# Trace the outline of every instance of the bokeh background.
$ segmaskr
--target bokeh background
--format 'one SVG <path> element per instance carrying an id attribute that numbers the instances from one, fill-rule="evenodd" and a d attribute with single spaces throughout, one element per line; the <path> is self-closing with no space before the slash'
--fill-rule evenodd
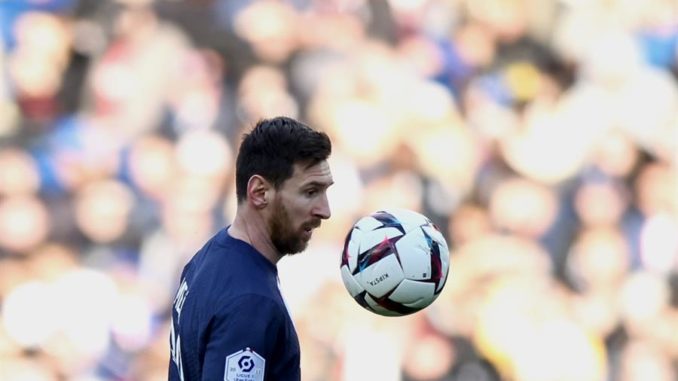
<path id="1" fill-rule="evenodd" d="M 170 310 L 182 266 L 212 234 L 229 223 L 235 210 L 233 159 L 241 134 L 260 118 L 281 114 L 296 117 L 330 134 L 335 144 L 331 164 L 336 183 L 329 194 L 334 216 L 316 234 L 307 252 L 279 262 L 281 281 L 302 342 L 303 381 L 676 381 L 678 374 L 678 3 L 674 0 L 304 0 L 273 1 L 223 0 L 0 0 L 0 381 L 43 381 L 166 380 Z M 428 310 L 404 318 L 383 318 L 365 311 L 350 298 L 340 281 L 339 259 L 344 236 L 356 218 L 379 208 L 396 206 L 421 211 L 437 223 L 451 246 L 451 273 L 444 292 Z"/>

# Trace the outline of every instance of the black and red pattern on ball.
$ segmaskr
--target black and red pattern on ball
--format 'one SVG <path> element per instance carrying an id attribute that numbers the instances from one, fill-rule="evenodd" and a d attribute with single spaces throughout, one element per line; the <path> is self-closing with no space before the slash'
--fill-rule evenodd
<path id="1" fill-rule="evenodd" d="M 345 239 L 344 245 L 344 249 L 342 255 L 341 262 L 341 266 L 345 266 L 344 265 L 348 266 L 349 262 L 349 259 L 350 255 L 348 251 L 350 241 L 353 233 L 353 229 L 350 229 Z"/>
<path id="2" fill-rule="evenodd" d="M 389 299 L 390 295 L 396 290 L 394 289 L 389 292 L 385 295 L 379 298 L 373 298 L 377 304 L 386 309 L 397 313 L 401 315 L 407 315 L 416 312 L 420 310 L 420 308 L 416 308 L 408 307 L 399 303 Z"/>
<path id="3" fill-rule="evenodd" d="M 401 224 L 396 217 L 389 213 L 384 211 L 378 211 L 370 216 L 383 224 L 375 229 L 376 230 L 391 227 L 398 229 L 401 233 L 405 234 L 404 229 Z M 351 239 L 354 229 L 350 229 L 345 239 L 344 244 L 344 249 L 342 255 L 341 261 L 341 265 L 347 265 L 348 267 L 350 255 L 348 251 L 349 243 Z M 354 270 L 353 275 L 360 271 Z M 361 256 L 370 253 L 369 252 L 361 254 Z M 379 259 L 383 257 L 387 255 L 382 255 Z M 398 259 L 400 263 L 400 259 L 398 258 Z M 395 251 L 395 248 L 392 249 Z"/>
<path id="4" fill-rule="evenodd" d="M 439 294 L 439 290 L 442 290 L 439 283 L 444 277 L 440 250 L 440 246 L 437 241 L 433 240 L 427 233 L 423 228 L 422 231 L 428 243 L 430 250 L 431 272 L 431 277 L 427 280 L 425 282 L 435 283 L 435 294 Z"/>
<path id="5" fill-rule="evenodd" d="M 401 261 L 396 248 L 394 244 L 404 236 L 398 236 L 390 238 L 386 237 L 378 244 L 364 252 L 359 254 L 357 260 L 357 265 L 352 274 L 355 275 L 371 265 L 390 255 L 395 255 L 397 260 L 401 265 Z"/>
<path id="6" fill-rule="evenodd" d="M 374 230 L 391 227 L 398 229 L 402 234 L 406 233 L 402 225 L 398 219 L 393 215 L 387 212 L 383 211 L 379 211 L 372 214 L 373 218 L 382 223 L 382 226 Z"/>
<path id="7" fill-rule="evenodd" d="M 380 306 L 389 311 L 391 311 L 400 315 L 407 315 L 418 311 L 421 309 L 417 308 L 408 307 L 392 300 L 388 298 L 392 293 L 392 291 L 387 294 L 379 298 L 377 298 L 370 294 L 373 300 Z M 364 291 L 354 297 L 358 304 L 366 309 L 377 313 L 371 305 L 366 301 L 367 291 Z"/>

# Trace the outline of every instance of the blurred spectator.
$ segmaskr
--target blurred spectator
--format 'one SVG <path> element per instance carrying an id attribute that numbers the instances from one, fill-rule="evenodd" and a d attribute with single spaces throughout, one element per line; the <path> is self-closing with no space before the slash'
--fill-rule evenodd
<path id="1" fill-rule="evenodd" d="M 0 199 L 0 247 L 5 253 L 24 254 L 38 245 L 48 236 L 51 222 L 48 212 L 43 200 L 31 195 L 32 196 L 17 196 Z"/>
<path id="2" fill-rule="evenodd" d="M 35 161 L 28 153 L 21 149 L 8 147 L 0 151 L 0 194 L 7 196 L 11 196 L 21 194 L 33 194 L 38 191 L 40 183 L 39 175 Z"/>

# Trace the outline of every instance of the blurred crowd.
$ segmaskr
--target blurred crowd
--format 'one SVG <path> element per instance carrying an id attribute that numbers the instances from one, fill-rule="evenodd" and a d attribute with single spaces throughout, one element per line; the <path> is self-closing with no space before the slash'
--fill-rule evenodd
<path id="1" fill-rule="evenodd" d="M 678 2 L 668 0 L 0 0 L 0 381 L 166 380 L 170 310 L 182 266 L 207 238 L 230 222 L 235 210 L 234 156 L 241 134 L 262 117 L 288 114 L 329 133 L 335 143 L 330 164 L 336 181 L 329 196 L 334 216 L 318 230 L 306 253 L 283 259 L 279 264 L 282 287 L 300 336 L 303 381 L 678 381 Z M 387 319 L 365 311 L 351 299 L 340 280 L 339 263 L 345 233 L 360 216 L 380 208 L 398 206 L 420 211 L 430 217 L 444 233 L 451 250 L 451 270 L 443 294 L 423 313 Z"/>

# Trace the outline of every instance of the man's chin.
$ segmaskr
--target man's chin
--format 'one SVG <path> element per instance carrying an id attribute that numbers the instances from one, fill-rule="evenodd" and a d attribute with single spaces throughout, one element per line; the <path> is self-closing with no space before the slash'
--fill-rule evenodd
<path id="1" fill-rule="evenodd" d="M 294 243 L 282 244 L 276 245 L 279 252 L 284 255 L 291 255 L 298 254 L 302 252 L 306 249 L 308 245 L 308 241 L 300 240 Z"/>
<path id="2" fill-rule="evenodd" d="M 306 250 L 307 246 L 308 246 L 308 242 L 302 242 L 294 248 L 293 248 L 289 254 L 292 255 L 299 254 Z"/>

